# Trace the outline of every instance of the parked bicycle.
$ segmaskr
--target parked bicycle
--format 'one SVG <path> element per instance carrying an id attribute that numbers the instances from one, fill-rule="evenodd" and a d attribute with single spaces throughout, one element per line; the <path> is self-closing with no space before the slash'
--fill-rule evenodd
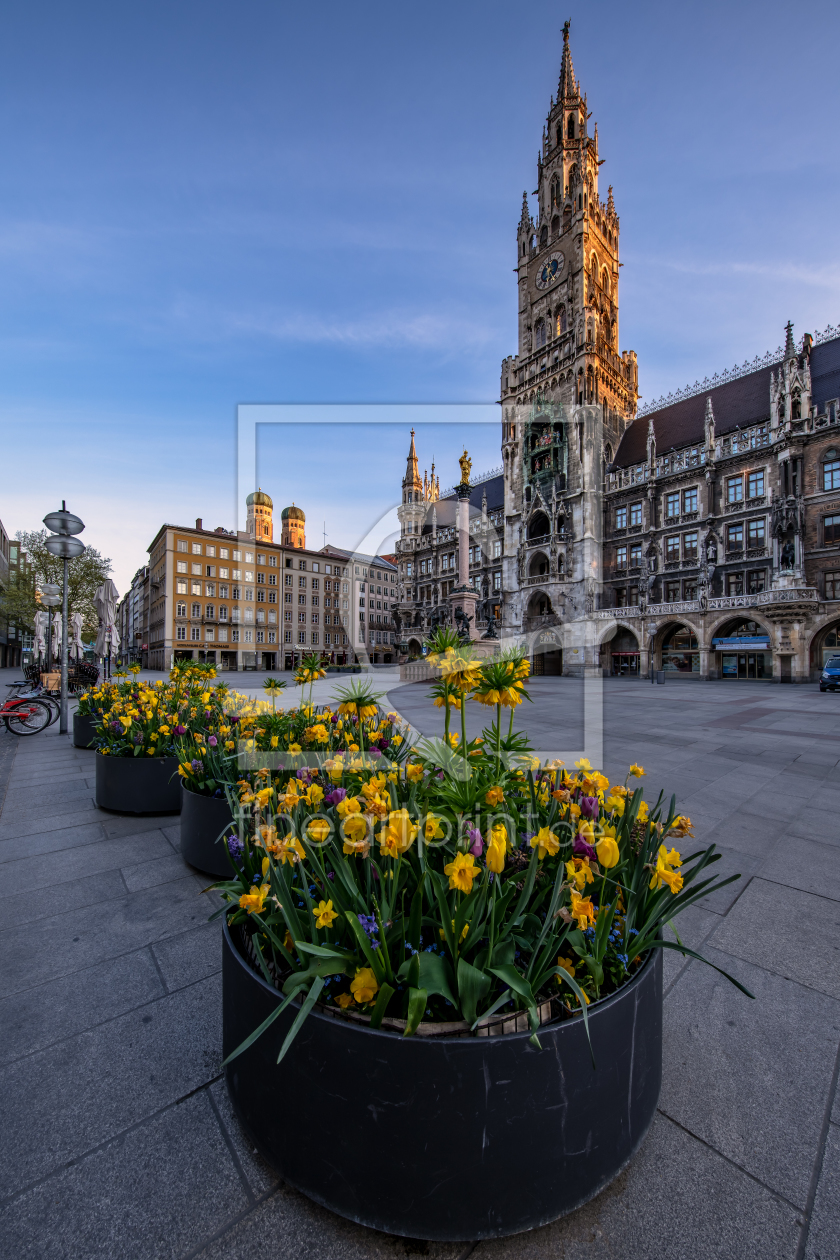
<path id="1" fill-rule="evenodd" d="M 36 700 L 47 706 L 50 712 L 49 726 L 60 718 L 60 699 L 45 690 L 39 682 L 34 685 L 28 681 L 17 681 L 6 686 L 13 689 L 10 693 L 9 699 Z"/>
<path id="2" fill-rule="evenodd" d="M 52 707 L 42 698 L 24 698 L 17 696 L 11 696 L 6 699 L 0 708 L 0 715 L 10 733 L 20 736 L 32 735 L 44 730 L 53 722 Z"/>

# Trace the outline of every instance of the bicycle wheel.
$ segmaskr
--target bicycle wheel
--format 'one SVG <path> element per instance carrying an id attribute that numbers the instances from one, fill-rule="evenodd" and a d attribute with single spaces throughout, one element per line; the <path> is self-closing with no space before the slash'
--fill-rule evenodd
<path id="1" fill-rule="evenodd" d="M 52 718 L 50 707 L 39 700 L 20 702 L 15 711 L 4 713 L 4 720 L 7 728 L 10 732 L 19 736 L 33 735 L 47 728 L 51 724 Z"/>

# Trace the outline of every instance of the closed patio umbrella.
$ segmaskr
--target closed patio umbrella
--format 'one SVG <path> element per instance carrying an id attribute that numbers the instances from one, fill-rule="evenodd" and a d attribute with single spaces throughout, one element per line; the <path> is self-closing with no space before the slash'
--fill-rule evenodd
<path id="1" fill-rule="evenodd" d="M 43 659 L 46 655 L 46 632 L 49 621 L 49 617 L 47 611 L 40 610 L 35 613 L 34 622 L 34 656 L 39 660 Z"/>
<path id="2" fill-rule="evenodd" d="M 81 636 L 83 619 L 81 613 L 77 612 L 72 615 L 71 621 L 72 627 L 72 641 L 69 648 L 71 656 L 77 661 L 82 661 L 84 653 L 84 647 Z"/>
<path id="3" fill-rule="evenodd" d="M 95 646 L 97 656 L 104 656 L 115 653 L 120 643 L 120 638 L 115 626 L 115 619 L 118 596 L 117 588 L 111 579 L 107 579 L 104 583 L 98 587 L 94 598 L 94 602 L 100 621 L 100 625 Z"/>
<path id="4" fill-rule="evenodd" d="M 53 647 L 53 654 L 54 658 L 60 657 L 62 637 L 62 617 L 60 612 L 56 611 L 53 616 L 52 623 Z"/>

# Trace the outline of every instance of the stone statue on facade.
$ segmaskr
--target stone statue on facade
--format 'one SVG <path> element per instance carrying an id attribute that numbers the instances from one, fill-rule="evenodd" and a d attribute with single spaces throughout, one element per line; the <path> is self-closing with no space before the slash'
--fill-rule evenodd
<path id="1" fill-rule="evenodd" d="M 471 642 L 470 627 L 473 618 L 468 615 L 460 608 L 456 608 L 454 614 L 457 628 L 462 642 L 467 643 Z"/>
<path id="2" fill-rule="evenodd" d="M 780 560 L 780 566 L 782 570 L 792 570 L 795 565 L 795 545 L 793 539 L 788 538 L 781 549 Z"/>

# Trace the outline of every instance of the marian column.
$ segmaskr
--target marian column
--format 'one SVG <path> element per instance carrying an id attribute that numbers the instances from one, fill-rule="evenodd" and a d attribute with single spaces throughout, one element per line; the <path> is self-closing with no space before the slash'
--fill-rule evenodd
<path id="1" fill-rule="evenodd" d="M 452 608 L 455 625 L 468 638 L 477 640 L 478 636 L 475 626 L 476 612 L 476 603 L 480 594 L 470 581 L 469 566 L 470 533 L 469 526 L 469 509 L 471 488 L 469 480 L 471 468 L 471 461 L 466 450 L 458 461 L 461 467 L 461 479 L 456 489 L 458 501 L 458 539 L 459 545 L 458 584 L 450 593 L 448 598 Z"/>

